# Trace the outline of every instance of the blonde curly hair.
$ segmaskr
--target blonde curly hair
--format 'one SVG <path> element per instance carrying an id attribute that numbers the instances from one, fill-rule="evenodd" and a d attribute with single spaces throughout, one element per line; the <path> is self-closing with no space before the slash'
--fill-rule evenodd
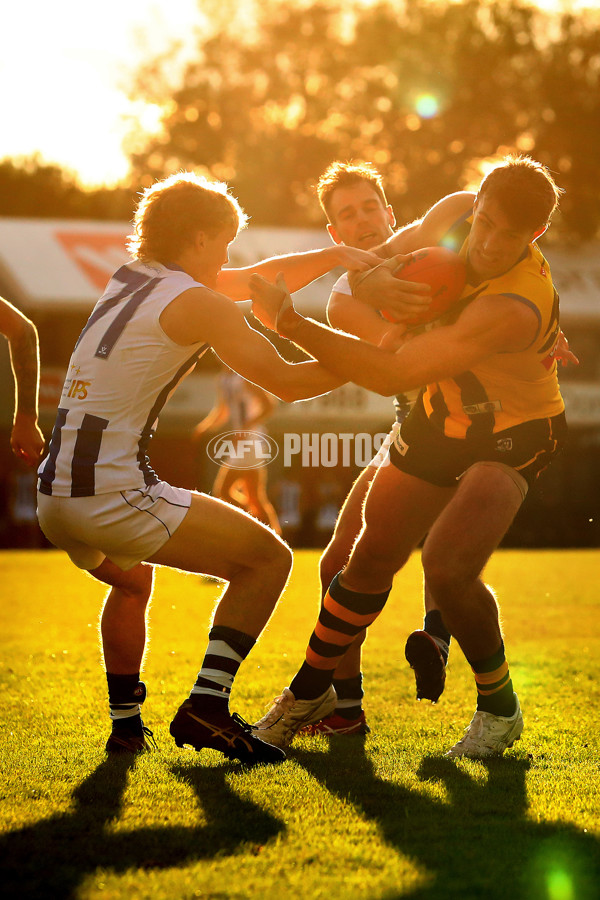
<path id="1" fill-rule="evenodd" d="M 143 192 L 135 212 L 133 222 L 133 233 L 127 238 L 127 248 L 133 258 L 145 261 L 155 261 L 165 264 L 172 262 L 178 257 L 182 249 L 191 243 L 199 230 L 212 236 L 229 227 L 235 234 L 247 224 L 247 217 L 237 200 L 230 194 L 226 184 L 219 182 L 213 182 L 192 172 L 180 172 L 157 182 Z"/>

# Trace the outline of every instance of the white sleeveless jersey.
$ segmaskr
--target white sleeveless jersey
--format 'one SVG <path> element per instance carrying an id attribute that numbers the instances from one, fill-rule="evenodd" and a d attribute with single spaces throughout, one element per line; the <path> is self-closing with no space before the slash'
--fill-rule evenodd
<path id="1" fill-rule="evenodd" d="M 40 493 L 65 497 L 80 497 L 145 487 L 160 480 L 150 467 L 146 452 L 160 411 L 181 380 L 191 371 L 208 344 L 177 345 L 164 333 L 158 318 L 172 300 L 188 289 L 202 286 L 179 267 L 133 262 L 121 267 L 113 276 L 80 335 L 70 361 L 47 457 L 39 467 Z"/>

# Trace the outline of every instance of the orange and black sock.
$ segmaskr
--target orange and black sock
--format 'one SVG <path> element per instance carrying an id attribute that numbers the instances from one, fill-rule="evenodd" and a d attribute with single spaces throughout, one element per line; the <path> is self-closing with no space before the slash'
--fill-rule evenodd
<path id="1" fill-rule="evenodd" d="M 290 688 L 297 699 L 313 699 L 324 693 L 332 682 L 334 672 L 340 659 L 359 632 L 375 620 L 384 606 L 391 588 L 382 593 L 372 594 L 356 592 L 340 585 L 337 575 L 335 576 L 324 598 L 316 627 L 310 639 L 306 654 L 306 660 L 291 683 Z"/>
<path id="2" fill-rule="evenodd" d="M 477 709 L 496 715 L 507 717 L 513 716 L 515 709 L 515 703 L 513 686 L 505 656 L 504 643 L 502 642 L 498 651 L 487 659 L 476 661 L 469 661 L 475 677 L 478 692 Z"/>

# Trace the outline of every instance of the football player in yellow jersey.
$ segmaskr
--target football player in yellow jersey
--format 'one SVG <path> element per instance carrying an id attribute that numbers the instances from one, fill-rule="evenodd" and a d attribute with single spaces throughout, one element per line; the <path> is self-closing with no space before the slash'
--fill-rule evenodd
<path id="1" fill-rule="evenodd" d="M 400 339 L 394 350 L 376 347 L 303 318 L 295 311 L 282 277 L 273 286 L 257 275 L 252 280 L 255 313 L 267 325 L 302 347 L 335 374 L 386 396 L 428 385 L 404 423 L 390 456 L 392 464 L 378 469 L 365 503 L 365 526 L 346 565 L 332 581 L 299 672 L 255 729 L 255 734 L 274 745 L 287 746 L 299 728 L 313 720 L 314 710 L 332 703 L 332 672 L 355 635 L 374 621 L 385 604 L 394 577 L 423 538 L 422 564 L 432 598 L 473 669 L 477 690 L 477 710 L 464 735 L 447 755 L 481 758 L 500 754 L 522 735 L 523 719 L 506 660 L 496 599 L 480 575 L 513 520 L 531 484 L 561 448 L 567 435 L 553 352 L 559 336 L 558 303 L 547 264 L 534 243 L 547 227 L 561 194 L 546 167 L 526 157 L 510 158 L 484 179 L 476 196 L 467 192 L 451 195 L 434 206 L 417 227 L 390 239 L 388 250 L 396 253 L 435 243 L 445 222 L 473 216 L 464 252 L 472 297 L 455 321 L 409 339 Z M 385 306 L 386 265 L 364 278 L 359 293 Z"/>

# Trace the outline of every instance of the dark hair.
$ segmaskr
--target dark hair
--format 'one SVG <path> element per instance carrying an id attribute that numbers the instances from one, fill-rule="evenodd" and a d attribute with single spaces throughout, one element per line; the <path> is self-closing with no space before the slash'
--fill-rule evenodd
<path id="1" fill-rule="evenodd" d="M 204 231 L 213 236 L 229 226 L 235 232 L 246 225 L 247 217 L 236 199 L 229 194 L 226 184 L 211 181 L 192 172 L 181 172 L 157 182 L 143 192 L 134 216 L 134 233 L 128 237 L 127 248 L 135 259 L 168 263 L 176 259 L 182 248 L 192 242 L 197 231 Z"/>
<path id="2" fill-rule="evenodd" d="M 557 186 L 549 170 L 542 164 L 526 156 L 510 156 L 505 158 L 502 164 L 492 170 L 484 179 L 479 187 L 478 198 L 491 195 L 497 200 L 505 214 L 515 226 L 537 230 L 547 225 L 557 206 L 563 190 Z"/>
<path id="3" fill-rule="evenodd" d="M 383 187 L 383 180 L 381 175 L 371 163 L 344 163 L 337 161 L 330 165 L 320 178 L 317 187 L 317 194 L 321 207 L 331 223 L 330 204 L 331 196 L 337 188 L 351 186 L 363 182 L 368 183 L 378 195 L 385 208 L 388 204 Z"/>

